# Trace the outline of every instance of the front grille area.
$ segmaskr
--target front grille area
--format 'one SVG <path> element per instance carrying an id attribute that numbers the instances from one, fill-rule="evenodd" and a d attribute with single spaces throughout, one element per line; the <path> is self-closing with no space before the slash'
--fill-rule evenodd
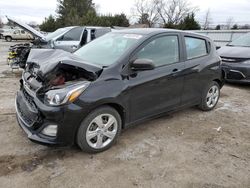
<path id="1" fill-rule="evenodd" d="M 244 79 L 244 77 L 243 73 L 242 73 L 239 71 L 229 71 L 229 73 L 227 75 L 227 79 L 238 80 Z"/>
<path id="2" fill-rule="evenodd" d="M 16 102 L 16 106 L 18 113 L 19 118 L 20 118 L 27 127 L 31 127 L 35 130 L 37 126 L 36 125 L 38 122 L 39 124 L 41 120 L 40 119 L 38 111 L 35 105 L 31 96 L 23 89 L 19 92 L 18 91 Z"/>
<path id="3" fill-rule="evenodd" d="M 27 113 L 27 109 L 25 109 L 18 103 L 17 102 L 17 107 L 20 117 L 21 115 L 22 122 L 23 120 L 25 124 L 29 127 L 33 126 L 34 122 L 35 124 L 36 117 L 33 115 L 29 115 L 31 114 Z"/>
<path id="4" fill-rule="evenodd" d="M 33 101 L 33 98 L 24 90 L 26 89 L 22 89 L 22 92 L 26 100 L 29 104 L 31 108 L 35 111 L 37 111 L 37 108 Z"/>

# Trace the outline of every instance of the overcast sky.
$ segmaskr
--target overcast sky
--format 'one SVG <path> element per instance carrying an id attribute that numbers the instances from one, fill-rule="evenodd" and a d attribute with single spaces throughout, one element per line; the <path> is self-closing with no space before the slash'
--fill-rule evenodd
<path id="1" fill-rule="evenodd" d="M 192 5 L 199 7 L 199 12 L 197 12 L 197 19 L 202 22 L 204 18 L 205 12 L 210 9 L 213 24 L 224 24 L 229 17 L 233 17 L 234 21 L 239 24 L 243 24 L 247 23 L 250 24 L 250 0 L 188 0 Z M 55 14 L 57 0 L 0 0 L 0 15 L 8 15 L 12 17 L 16 18 L 22 21 L 27 22 L 34 21 L 38 23 L 41 23 L 45 17 L 51 14 Z M 97 4 L 99 8 L 98 11 L 104 14 L 113 13 L 126 13 L 127 15 L 131 15 L 131 9 L 134 3 L 134 0 L 93 0 L 93 2 Z"/>

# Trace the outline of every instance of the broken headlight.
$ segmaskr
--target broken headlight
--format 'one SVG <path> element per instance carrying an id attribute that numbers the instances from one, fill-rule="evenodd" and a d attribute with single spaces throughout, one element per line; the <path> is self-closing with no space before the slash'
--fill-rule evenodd
<path id="1" fill-rule="evenodd" d="M 55 89 L 48 91 L 45 95 L 45 102 L 52 106 L 59 106 L 67 103 L 74 102 L 82 93 L 85 89 L 89 86 L 90 82 L 82 82 L 84 83 L 80 83 L 63 88 L 59 89 Z"/>

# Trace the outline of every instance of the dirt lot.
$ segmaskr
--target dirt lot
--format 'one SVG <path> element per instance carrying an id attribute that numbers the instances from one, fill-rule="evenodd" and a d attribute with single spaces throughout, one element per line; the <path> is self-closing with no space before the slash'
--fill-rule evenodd
<path id="1" fill-rule="evenodd" d="M 124 131 L 116 145 L 107 151 L 96 155 L 82 153 L 77 147 L 71 148 L 51 148 L 35 144 L 29 141 L 24 133 L 18 126 L 15 118 L 14 97 L 19 85 L 20 71 L 11 72 L 6 63 L 6 53 L 10 43 L 0 42 L 0 144 L 0 187 L 83 187 L 162 187 L 213 188 L 250 187 L 250 86 L 226 85 L 222 90 L 221 99 L 215 111 L 204 113 L 195 108 L 188 109 L 142 124 Z"/>

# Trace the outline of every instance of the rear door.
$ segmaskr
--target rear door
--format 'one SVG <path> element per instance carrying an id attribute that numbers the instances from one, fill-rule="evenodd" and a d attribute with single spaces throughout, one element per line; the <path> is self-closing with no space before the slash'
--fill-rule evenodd
<path id="1" fill-rule="evenodd" d="M 56 49 L 62 49 L 69 52 L 73 52 L 77 50 L 79 48 L 80 44 L 80 40 L 83 32 L 83 28 L 81 27 L 77 27 L 72 29 L 56 40 L 54 44 Z"/>
<path id="2" fill-rule="evenodd" d="M 184 68 L 184 62 L 182 62 L 180 54 L 181 54 L 182 47 L 181 43 L 179 39 L 179 35 L 173 34 L 166 35 L 161 35 L 153 38 L 148 42 L 140 48 L 140 50 L 134 55 L 133 59 L 149 59 L 153 61 L 156 68 L 154 70 L 144 71 L 137 72 L 130 77 L 128 81 L 130 95 L 130 113 L 131 122 L 141 119 L 170 110 L 180 105 L 181 99 L 181 95 L 183 87 L 183 78 L 181 75 L 181 73 Z"/>
<path id="3" fill-rule="evenodd" d="M 202 89 L 203 88 L 205 87 L 209 80 L 209 67 L 207 67 L 213 59 L 209 56 L 209 46 L 207 40 L 194 36 L 190 35 L 186 35 L 184 36 L 183 36 L 185 52 L 186 56 L 185 69 L 185 74 L 184 89 L 182 99 L 182 103 L 185 104 L 190 104 L 199 103 L 200 101 Z"/>
<path id="4" fill-rule="evenodd" d="M 20 30 L 14 30 L 12 37 L 14 39 L 21 39 L 21 35 Z"/>
<path id="5" fill-rule="evenodd" d="M 21 39 L 25 39 L 24 40 L 28 39 L 32 39 L 33 38 L 31 34 L 23 30 L 21 30 Z"/>

